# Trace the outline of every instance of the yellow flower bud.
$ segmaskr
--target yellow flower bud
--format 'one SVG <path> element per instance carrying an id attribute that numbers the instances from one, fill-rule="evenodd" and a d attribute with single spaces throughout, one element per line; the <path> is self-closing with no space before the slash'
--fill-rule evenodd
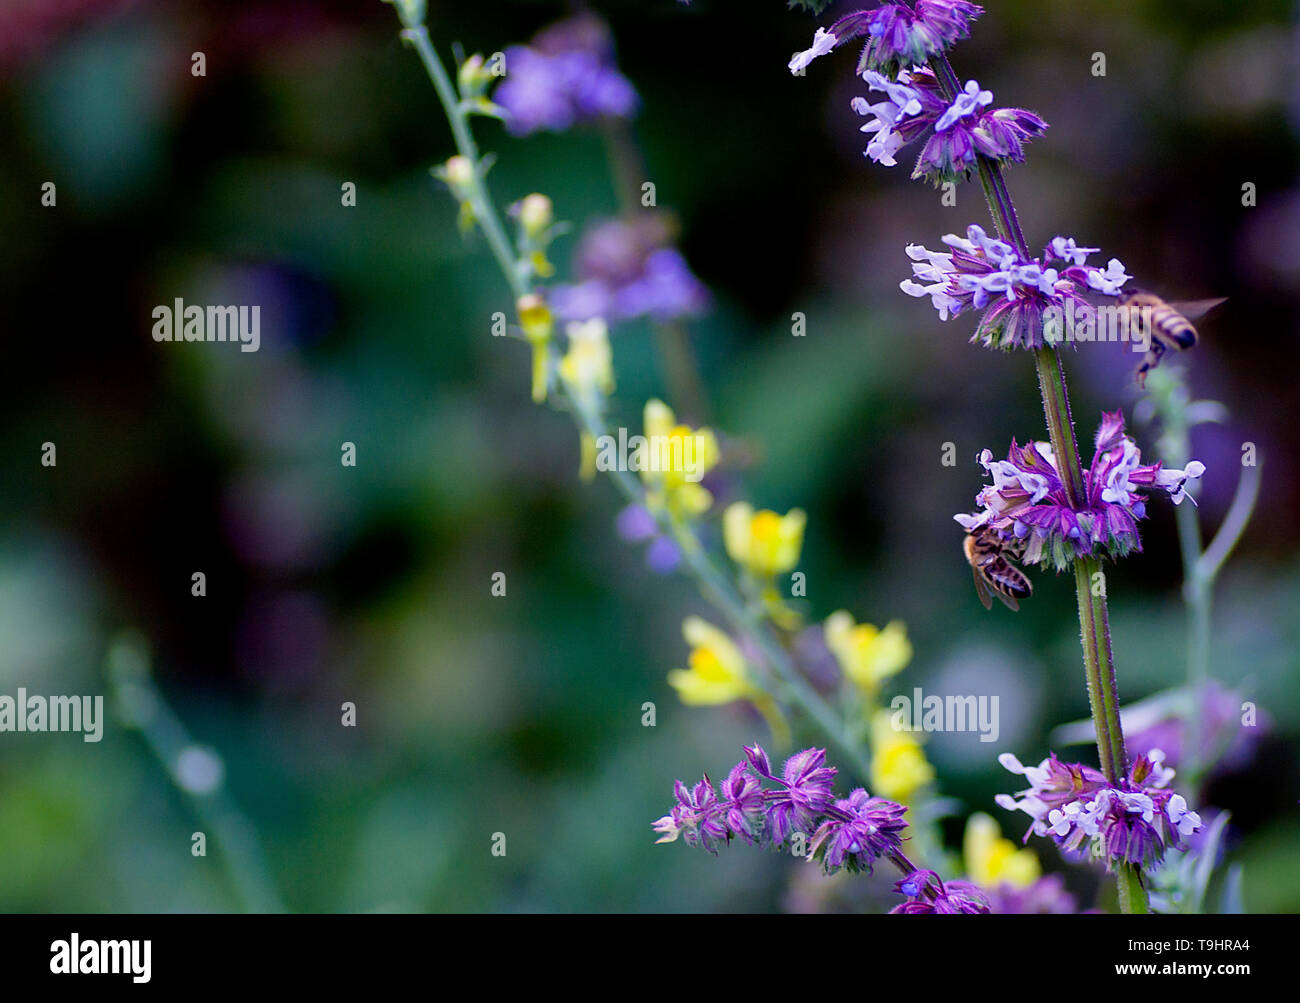
<path id="1" fill-rule="evenodd" d="M 551 199 L 544 194 L 532 193 L 520 201 L 518 208 L 518 219 L 526 234 L 530 237 L 537 237 L 554 222 L 553 207 Z"/>
<path id="2" fill-rule="evenodd" d="M 455 155 L 447 160 L 442 169 L 446 181 L 458 194 L 467 189 L 474 179 L 474 169 L 470 160 L 462 155 Z"/>

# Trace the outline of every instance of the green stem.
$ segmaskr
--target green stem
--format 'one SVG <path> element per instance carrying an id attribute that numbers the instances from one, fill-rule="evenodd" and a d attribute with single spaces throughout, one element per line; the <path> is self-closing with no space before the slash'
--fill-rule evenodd
<path id="1" fill-rule="evenodd" d="M 401 37 L 414 47 L 432 82 L 446 114 L 458 152 L 470 161 L 474 169 L 470 189 L 470 204 L 507 281 L 516 299 L 525 295 L 528 290 L 505 230 L 496 212 L 485 181 L 480 170 L 481 158 L 468 122 L 468 116 L 461 106 L 454 86 L 432 44 L 426 26 L 418 24 L 405 24 Z"/>
<path id="2" fill-rule="evenodd" d="M 1081 629 L 1081 639 L 1090 704 L 1102 772 L 1114 784 L 1127 772 L 1127 759 L 1119 713 L 1119 698 L 1111 647 L 1105 589 L 1093 596 L 1093 576 L 1100 573 L 1100 560 L 1090 556 L 1075 560 L 1076 593 Z M 1057 349 L 1046 346 L 1035 351 L 1035 361 L 1049 434 L 1057 468 L 1063 479 L 1068 498 L 1073 508 L 1082 508 L 1086 495 L 1084 474 L 1071 419 L 1068 390 Z M 977 155 L 978 174 L 999 237 L 1011 243 L 1027 259 L 1027 244 L 999 165 L 983 155 Z M 1118 868 L 1121 910 L 1125 912 L 1148 912 L 1147 898 L 1139 875 L 1125 864 Z M 954 100 L 962 86 L 946 57 L 941 54 L 932 63 L 947 100 Z"/>
<path id="3" fill-rule="evenodd" d="M 187 800 L 198 822 L 212 835 L 234 886 L 248 913 L 282 913 L 286 910 L 276 890 L 260 846 L 255 827 L 232 800 L 223 782 L 199 792 L 186 783 L 177 768 L 185 754 L 198 747 L 155 683 L 144 644 L 129 636 L 115 641 L 107 656 L 106 672 L 116 713 L 126 726 L 138 730 L 148 748 Z"/>

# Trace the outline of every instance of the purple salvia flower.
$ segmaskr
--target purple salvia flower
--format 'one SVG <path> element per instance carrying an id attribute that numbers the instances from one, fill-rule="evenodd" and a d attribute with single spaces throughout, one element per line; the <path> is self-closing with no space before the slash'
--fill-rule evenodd
<path id="1" fill-rule="evenodd" d="M 1126 776 L 1113 786 L 1098 772 L 1080 764 L 1061 764 L 1054 755 L 1035 768 L 1023 766 L 1015 756 L 1006 753 L 998 759 L 1007 770 L 1025 776 L 1031 786 L 1016 797 L 999 795 L 996 802 L 1005 809 L 1025 811 L 1033 819 L 1029 833 L 1050 837 L 1067 853 L 1080 854 L 1090 847 L 1092 854 L 1106 860 L 1108 868 L 1123 861 L 1149 870 L 1162 860 L 1168 846 L 1184 849 L 1183 839 L 1201 828 L 1200 815 L 1190 810 L 1184 797 L 1168 788 L 1175 772 L 1163 766 L 1164 754 L 1154 749 L 1135 760 Z"/>
<path id="2" fill-rule="evenodd" d="M 1094 458 L 1084 473 L 1086 494 L 1081 508 L 1073 508 L 1049 444 L 1041 441 L 1021 446 L 1013 441 L 1006 460 L 994 460 L 989 450 L 983 450 L 978 459 L 993 480 L 976 495 L 977 513 L 959 513 L 953 518 L 968 532 L 988 526 L 1014 557 L 1028 564 L 1051 564 L 1060 572 L 1079 556 L 1090 555 L 1099 547 L 1114 558 L 1142 549 L 1136 522 L 1146 516 L 1146 497 L 1141 490 L 1159 489 L 1168 493 L 1176 505 L 1186 498 L 1186 482 L 1203 476 L 1205 465 L 1193 459 L 1184 469 L 1164 468 L 1161 464 L 1143 465 L 1138 447 L 1126 433 L 1122 413 L 1104 413 L 1095 440 Z"/>
<path id="3" fill-rule="evenodd" d="M 653 824 L 654 830 L 662 834 L 658 842 L 670 842 L 681 836 L 687 845 L 701 847 L 712 853 L 717 853 L 717 843 L 729 843 L 732 833 L 727 824 L 731 804 L 720 800 L 707 775 L 689 791 L 681 781 L 675 781 L 674 790 L 677 803 L 668 815 L 662 817 Z"/>
<path id="4" fill-rule="evenodd" d="M 985 914 L 990 912 L 990 906 L 987 896 L 979 887 L 968 881 L 956 880 L 944 883 L 934 871 L 920 870 L 907 875 L 895 883 L 894 890 L 906 896 L 909 900 L 889 910 L 893 914 Z"/>
<path id="5" fill-rule="evenodd" d="M 919 69 L 913 72 L 902 71 L 895 82 L 875 71 L 866 71 L 861 75 L 871 89 L 886 95 L 887 100 L 873 104 L 863 97 L 854 98 L 850 105 L 858 114 L 871 117 L 860 131 L 873 135 L 864 155 L 888 168 L 896 165 L 894 154 L 929 130 L 945 108 L 937 80 L 931 70 Z"/>
<path id="6" fill-rule="evenodd" d="M 775 780 L 772 775 L 769 757 L 763 749 L 756 743 L 753 747 L 743 746 L 747 761 L 756 774 L 763 778 Z"/>
<path id="7" fill-rule="evenodd" d="M 1093 249 L 1079 248 L 1072 238 L 1055 237 L 1039 258 L 1027 259 L 1008 243 L 989 236 L 979 225 L 971 225 L 965 238 L 950 233 L 942 239 L 951 250 L 937 253 L 919 245 L 909 245 L 906 250 L 912 261 L 913 277 L 900 283 L 903 292 L 915 297 L 929 296 L 942 321 L 968 311 L 984 311 L 971 340 L 992 348 L 1040 348 L 1046 343 L 1044 319 L 1061 318 L 1092 307 L 1080 292 L 1083 287 L 1106 296 L 1118 296 L 1129 278 L 1120 261 L 1112 258 L 1105 270 L 1085 262 Z"/>
<path id="8" fill-rule="evenodd" d="M 732 769 L 722 787 L 722 795 L 726 805 L 726 823 L 732 833 L 739 835 L 752 845 L 763 831 L 764 819 L 764 797 L 760 780 L 749 772 L 749 763 L 742 761 Z"/>
<path id="9" fill-rule="evenodd" d="M 807 749 L 790 757 L 784 766 L 783 775 L 785 789 L 774 794 L 768 804 L 768 822 L 772 840 L 778 845 L 786 843 L 793 832 L 811 833 L 815 829 L 817 817 L 825 813 L 833 799 L 833 784 L 837 769 L 825 766 L 825 749 Z"/>
<path id="10" fill-rule="evenodd" d="M 820 860 L 827 872 L 846 867 L 850 872 L 862 871 L 871 872 L 873 863 L 880 857 L 901 851 L 902 833 L 907 824 L 902 817 L 906 809 L 901 805 L 883 798 L 869 796 L 864 789 L 858 788 L 851 792 L 849 798 L 835 801 L 836 814 L 822 822 L 813 837 L 810 847 L 814 859 Z"/>
<path id="11" fill-rule="evenodd" d="M 1003 541 L 1009 553 L 1028 564 L 1051 564 L 1060 572 L 1076 558 L 1102 549 L 1114 558 L 1142 549 L 1137 522 L 1147 515 L 1147 497 L 1139 491 L 1155 489 L 1167 492 L 1175 505 L 1187 498 L 1187 482 L 1203 476 L 1206 465 L 1195 459 L 1184 468 L 1165 468 L 1160 464 L 1143 465 L 1138 445 L 1125 432 L 1125 420 L 1120 412 L 1102 413 L 1091 463 L 1085 471 L 1083 507 L 1074 509 L 1048 442 L 1035 442 L 1020 446 L 1013 440 L 1007 460 L 997 460 L 985 449 L 978 459 L 993 481 L 974 497 L 981 511 L 952 517 L 968 532 L 988 527 Z"/>
<path id="12" fill-rule="evenodd" d="M 982 7 L 964 0 L 918 0 L 911 9 L 904 4 L 886 3 L 872 10 L 859 10 L 840 18 L 827 29 L 818 28 L 811 48 L 796 55 L 789 63 L 791 73 L 801 73 L 813 60 L 852 39 L 865 36 L 867 41 L 858 65 L 858 72 L 873 70 L 895 77 L 908 67 L 926 62 L 929 57 L 947 48 L 957 40 L 968 37 L 970 23 L 982 13 Z"/>
<path id="13" fill-rule="evenodd" d="M 935 124 L 935 130 L 923 149 L 912 175 L 916 178 L 927 178 L 936 184 L 965 177 L 976 168 L 977 153 L 999 162 L 1024 162 L 1024 142 L 1046 131 L 1047 123 L 1033 113 L 1022 109 L 990 109 L 993 93 L 982 89 L 972 79 Z"/>

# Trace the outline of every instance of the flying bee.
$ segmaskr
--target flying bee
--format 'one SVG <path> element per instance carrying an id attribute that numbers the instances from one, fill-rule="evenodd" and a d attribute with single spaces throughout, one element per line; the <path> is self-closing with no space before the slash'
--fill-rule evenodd
<path id="1" fill-rule="evenodd" d="M 1018 600 L 1032 595 L 1032 585 L 1027 576 L 1006 556 L 1003 544 L 991 530 L 984 526 L 968 533 L 964 540 L 963 547 L 966 558 L 972 569 L 977 595 L 986 609 L 992 609 L 992 595 L 996 595 L 1003 604 L 1013 611 L 1019 611 Z"/>
<path id="2" fill-rule="evenodd" d="M 1226 300 L 1221 298 L 1184 302 L 1167 302 L 1153 293 L 1133 288 L 1122 294 L 1119 300 L 1121 306 L 1139 309 L 1150 307 L 1150 345 L 1136 376 L 1139 387 L 1144 388 L 1147 373 L 1157 366 L 1166 352 L 1184 351 L 1194 347 L 1198 340 L 1198 332 L 1191 322 Z M 1133 321 L 1130 315 L 1130 330 L 1133 330 Z"/>

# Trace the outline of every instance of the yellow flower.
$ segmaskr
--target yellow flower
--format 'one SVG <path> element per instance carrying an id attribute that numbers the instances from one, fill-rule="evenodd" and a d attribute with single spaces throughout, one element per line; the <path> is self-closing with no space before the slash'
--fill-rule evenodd
<path id="1" fill-rule="evenodd" d="M 728 507 L 724 515 L 724 540 L 728 554 L 737 564 L 747 568 L 755 575 L 766 578 L 792 570 L 799 560 L 807 515 L 800 509 L 794 508 L 783 517 L 770 510 L 762 510 L 756 513 L 748 503 L 737 502 Z"/>
<path id="2" fill-rule="evenodd" d="M 838 611 L 826 619 L 824 629 L 825 641 L 846 675 L 866 693 L 873 694 L 884 679 L 897 673 L 909 663 L 913 653 L 912 646 L 906 635 L 906 629 L 901 621 L 893 621 L 881 630 L 870 624 L 855 624 L 848 611 Z"/>
<path id="3" fill-rule="evenodd" d="M 684 424 L 678 424 L 672 410 L 660 400 L 654 399 L 647 402 L 644 411 L 644 432 L 647 455 L 641 467 L 641 473 L 649 491 L 651 503 L 664 505 L 678 515 L 695 516 L 703 514 L 712 504 L 712 494 L 698 482 L 717 464 L 720 456 L 716 437 L 710 429 L 693 430 Z"/>
<path id="4" fill-rule="evenodd" d="M 607 396 L 614 391 L 614 376 L 611 351 L 608 339 L 606 322 L 600 317 L 583 322 L 569 322 L 565 328 L 569 346 L 559 365 L 560 374 L 576 395 L 586 397 L 598 394 Z"/>
<path id="5" fill-rule="evenodd" d="M 871 724 L 871 782 L 873 794 L 906 803 L 916 791 L 934 779 L 935 771 L 926 759 L 920 743 L 912 733 L 895 729 L 892 724 L 890 711 L 883 709 L 874 713 Z"/>
<path id="6" fill-rule="evenodd" d="M 691 649 L 688 661 L 689 670 L 675 669 L 668 673 L 668 682 L 687 705 L 717 705 L 748 698 L 756 692 L 749 676 L 745 660 L 739 649 L 726 633 L 699 617 L 691 616 L 684 621 L 683 634 Z"/>
<path id="7" fill-rule="evenodd" d="M 696 616 L 690 616 L 683 622 L 683 634 L 691 649 L 688 659 L 689 669 L 673 669 L 668 674 L 668 681 L 684 704 L 698 706 L 720 705 L 741 700 L 749 700 L 764 717 L 778 746 L 789 746 L 790 737 L 788 725 L 773 699 L 754 684 L 743 655 L 730 636 L 715 626 Z"/>
<path id="8" fill-rule="evenodd" d="M 526 339 L 532 347 L 532 399 L 539 404 L 546 399 L 549 357 L 548 347 L 554 328 L 554 317 L 542 297 L 535 293 L 528 293 L 517 301 L 517 312 L 520 324 Z"/>
<path id="9" fill-rule="evenodd" d="M 998 823 L 989 814 L 975 813 L 968 819 L 963 842 L 963 854 L 969 878 L 980 886 L 991 889 L 1001 884 L 1008 884 L 1016 888 L 1024 888 L 1033 884 L 1042 875 L 1039 861 L 1031 849 L 1018 847 L 1011 841 L 1002 836 Z"/>

